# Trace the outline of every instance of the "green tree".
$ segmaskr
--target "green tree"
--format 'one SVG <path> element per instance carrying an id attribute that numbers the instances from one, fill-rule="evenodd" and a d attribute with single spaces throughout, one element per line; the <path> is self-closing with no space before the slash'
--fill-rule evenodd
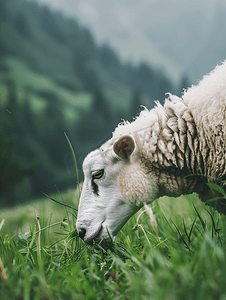
<path id="1" fill-rule="evenodd" d="M 140 93 L 139 89 L 134 89 L 131 95 L 130 107 L 129 112 L 129 116 L 132 121 L 138 114 L 141 108 L 142 103 L 142 99 L 141 92 Z"/>
<path id="2" fill-rule="evenodd" d="M 178 90 L 178 94 L 180 98 L 181 96 L 182 93 L 183 95 L 184 90 L 188 88 L 190 84 L 190 82 L 188 76 L 184 74 L 181 79 L 179 85 Z"/>
<path id="3" fill-rule="evenodd" d="M 0 129 L 0 171 L 1 169 L 0 176 L 0 195 L 4 195 L 8 189 L 9 185 L 10 185 L 16 181 L 23 179 L 25 176 L 30 174 L 34 170 L 32 166 L 26 163 L 23 158 L 17 156 L 16 153 L 17 139 L 15 135 L 8 135 L 4 129 Z"/>
<path id="4" fill-rule="evenodd" d="M 18 104 L 17 91 L 16 86 L 12 80 L 7 80 L 5 84 L 8 90 L 8 94 L 7 103 L 0 107 L 0 177 L 0 195 L 7 196 L 8 201 L 7 205 L 13 204 L 16 199 L 14 193 L 14 184 L 17 183 L 19 184 L 26 176 L 31 175 L 35 171 L 36 165 L 33 161 L 28 161 L 23 152 L 24 144 L 24 137 L 23 137 L 25 133 L 23 129 L 25 120 L 23 118 L 23 112 L 22 107 Z"/>
<path id="5" fill-rule="evenodd" d="M 83 150 L 88 148 L 87 152 L 92 148 L 98 147 L 102 143 L 108 138 L 109 138 L 113 129 L 113 121 L 111 109 L 110 105 L 103 92 L 101 88 L 97 88 L 93 96 L 93 102 L 91 108 L 89 112 L 83 116 L 76 127 L 76 136 Z"/>
<path id="6" fill-rule="evenodd" d="M 123 67 L 119 58 L 117 54 L 106 44 L 104 44 L 99 48 L 98 57 L 100 62 L 104 69 L 109 71 L 114 79 L 121 80 L 123 75 L 124 75 L 122 71 L 123 69 Z"/>
<path id="7" fill-rule="evenodd" d="M 15 24 L 18 32 L 22 35 L 27 39 L 31 39 L 33 37 L 32 33 L 30 29 L 32 22 L 31 23 L 30 18 L 28 12 L 23 10 L 24 11 L 19 11 L 16 17 Z"/>
<path id="8" fill-rule="evenodd" d="M 16 200 L 14 197 L 14 190 L 13 186 L 16 182 L 20 182 L 23 178 L 29 175 L 34 171 L 36 167 L 34 163 L 30 163 L 22 156 L 18 155 L 18 151 L 20 140 L 18 135 L 19 131 L 17 120 L 14 115 L 15 111 L 17 98 L 13 98 L 14 93 L 12 89 L 9 99 L 9 102 L 6 108 L 1 106 L 0 113 L 0 176 L 0 196 L 7 196 L 7 205 L 13 204 Z"/>
<path id="9" fill-rule="evenodd" d="M 45 6 L 44 6 L 40 15 L 39 16 L 39 22 L 40 26 L 44 31 L 46 33 L 52 37 L 54 39 L 61 43 L 65 43 L 65 36 L 63 31 L 63 27 L 61 22 L 58 22 L 60 16 L 56 14 L 53 14 L 49 7 Z"/>

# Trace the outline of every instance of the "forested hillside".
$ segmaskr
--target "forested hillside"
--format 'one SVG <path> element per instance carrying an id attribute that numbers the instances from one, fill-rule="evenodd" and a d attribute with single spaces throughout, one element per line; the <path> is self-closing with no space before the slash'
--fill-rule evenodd
<path id="1" fill-rule="evenodd" d="M 152 68 L 144 63 L 138 66 L 123 63 L 112 49 L 107 45 L 97 45 L 89 31 L 81 26 L 74 20 L 67 18 L 59 13 L 52 13 L 49 8 L 31 2 L 15 0 L 0 1 L 0 169 L 0 206 L 16 204 L 40 195 L 42 190 L 47 193 L 56 190 L 55 186 L 61 190 L 77 184 L 69 146 L 63 132 L 67 134 L 75 150 L 80 170 L 82 161 L 87 152 L 96 147 L 111 136 L 111 132 L 122 118 L 131 120 L 139 111 L 140 104 L 144 104 L 151 108 L 155 99 L 163 100 L 167 91 L 180 93 L 181 87 L 175 88 L 167 77 L 160 71 Z"/>

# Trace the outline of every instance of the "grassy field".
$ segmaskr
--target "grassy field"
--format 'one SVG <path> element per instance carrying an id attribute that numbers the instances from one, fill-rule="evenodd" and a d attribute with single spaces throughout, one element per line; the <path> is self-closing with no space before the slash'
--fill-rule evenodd
<path id="1" fill-rule="evenodd" d="M 76 217 L 76 210 L 64 207 L 46 198 L 33 203 L 0 213 L 0 256 L 2 264 L 0 262 L 0 300 L 55 299 L 145 299 L 226 299 L 226 252 L 225 248 L 226 236 L 226 217 L 207 207 L 194 194 L 177 198 L 162 198 L 157 200 L 152 204 L 156 222 L 156 226 L 151 222 L 150 217 L 144 208 L 129 220 L 118 235 L 111 250 L 97 249 L 86 245 L 79 239 L 75 229 Z M 62 195 L 53 196 L 58 200 L 76 208 L 78 204 L 79 191 L 70 191 Z"/>

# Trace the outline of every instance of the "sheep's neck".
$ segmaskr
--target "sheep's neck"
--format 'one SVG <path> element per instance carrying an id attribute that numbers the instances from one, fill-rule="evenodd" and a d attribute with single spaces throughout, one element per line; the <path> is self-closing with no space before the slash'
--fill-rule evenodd
<path id="1" fill-rule="evenodd" d="M 149 149 L 149 153 L 141 150 L 141 159 L 145 166 L 148 172 L 156 175 L 158 179 L 158 185 L 163 194 L 175 196 L 186 193 L 195 192 L 199 193 L 203 200 L 210 199 L 219 195 L 212 190 L 211 192 L 205 182 L 215 182 L 215 178 L 224 178 L 225 173 L 217 173 L 225 168 L 216 168 L 217 164 L 224 163 L 224 159 L 220 157 L 224 154 L 216 152 L 217 145 L 210 145 L 211 139 L 205 136 L 203 131 L 197 130 L 193 117 L 187 107 L 182 102 L 180 109 L 175 108 L 176 104 L 171 102 L 167 105 L 163 107 L 165 114 L 161 110 L 158 114 L 158 122 L 153 125 L 150 134 L 148 142 L 151 146 Z"/>
<path id="2" fill-rule="evenodd" d="M 181 106 L 179 110 L 175 103 L 169 102 L 168 106 L 161 107 L 161 111 L 156 110 L 158 117 L 158 121 L 152 126 L 151 130 L 144 132 L 137 145 L 141 145 L 139 151 L 142 161 L 148 168 L 151 166 L 161 170 L 175 170 L 188 174 L 204 174 L 205 164 L 203 157 L 200 150 L 199 138 L 197 134 L 196 127 L 192 116 L 187 107 L 183 103 L 179 103 Z"/>
<path id="3" fill-rule="evenodd" d="M 158 121 L 152 127 L 152 129 L 146 137 L 146 142 L 143 142 L 142 148 L 140 149 L 141 159 L 147 170 L 147 171 L 157 176 L 160 189 L 164 191 L 165 194 L 176 196 L 182 193 L 188 193 L 194 191 L 200 193 L 205 189 L 206 185 L 204 183 L 208 180 L 202 175 L 207 175 L 204 170 L 207 170 L 206 165 L 208 162 L 208 153 L 203 156 L 200 146 L 199 138 L 193 118 L 190 112 L 183 102 L 171 103 L 173 102 L 169 102 L 163 107 L 159 108 L 160 111 L 156 110 L 158 117 Z"/>

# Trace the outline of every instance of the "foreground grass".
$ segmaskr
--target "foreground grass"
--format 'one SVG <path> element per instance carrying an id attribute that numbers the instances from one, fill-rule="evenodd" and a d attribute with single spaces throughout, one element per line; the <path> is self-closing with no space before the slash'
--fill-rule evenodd
<path id="1" fill-rule="evenodd" d="M 147 212 L 140 211 L 128 221 L 116 238 L 113 250 L 97 250 L 93 247 L 85 245 L 79 238 L 75 229 L 76 211 L 72 209 L 65 209 L 58 205 L 47 200 L 33 205 L 34 209 L 26 207 L 12 212 L 3 212 L 0 216 L 0 222 L 5 218 L 4 225 L 2 221 L 0 236 L 0 255 L 4 268 L 0 266 L 0 299 L 64 299 L 190 299 L 226 299 L 226 217 L 220 215 L 215 211 L 206 207 L 198 200 L 196 195 L 189 195 L 175 199 L 166 197 L 155 201 L 153 210 L 155 215 L 157 226 L 153 225 Z M 69 204 L 73 204 L 72 193 L 63 195 L 62 199 Z"/>

